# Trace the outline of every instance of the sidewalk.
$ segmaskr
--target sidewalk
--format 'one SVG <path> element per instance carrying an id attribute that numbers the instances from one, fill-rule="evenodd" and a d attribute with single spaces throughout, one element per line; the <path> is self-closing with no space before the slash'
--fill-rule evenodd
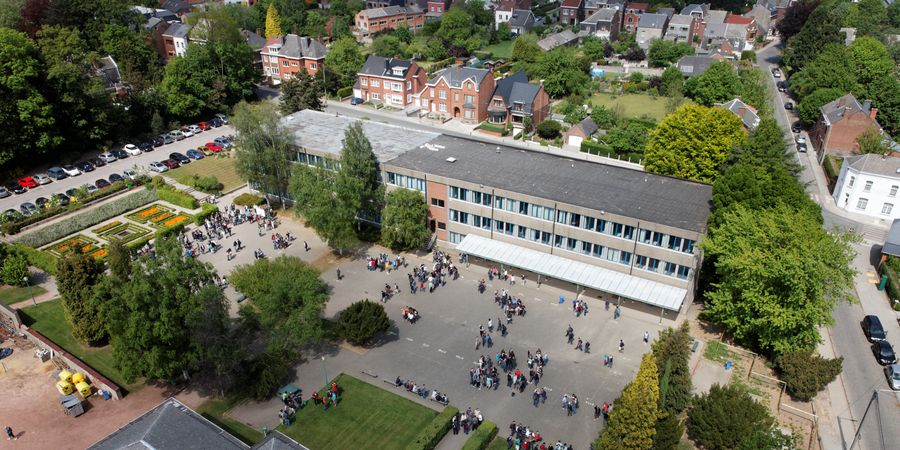
<path id="1" fill-rule="evenodd" d="M 9 306 L 15 309 L 21 309 L 30 306 L 48 301 L 59 297 L 59 293 L 54 278 L 50 275 L 43 272 L 35 268 L 31 267 L 29 268 L 31 279 L 34 280 L 41 280 L 34 284 L 46 290 L 45 293 L 35 296 L 33 300 L 32 299 L 24 300 Z"/>

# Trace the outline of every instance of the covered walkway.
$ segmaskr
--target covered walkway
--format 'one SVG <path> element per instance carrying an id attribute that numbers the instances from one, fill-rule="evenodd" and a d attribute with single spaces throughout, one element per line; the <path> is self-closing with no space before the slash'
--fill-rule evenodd
<path id="1" fill-rule="evenodd" d="M 461 253 L 532 272 L 544 276 L 575 284 L 579 288 L 590 288 L 678 313 L 686 297 L 687 289 L 680 288 L 554 255 L 470 234 L 457 245 L 456 249 Z"/>

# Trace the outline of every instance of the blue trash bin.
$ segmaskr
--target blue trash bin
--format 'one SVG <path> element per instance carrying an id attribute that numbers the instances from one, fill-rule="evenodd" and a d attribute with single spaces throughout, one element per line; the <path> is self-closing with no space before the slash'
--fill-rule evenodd
<path id="1" fill-rule="evenodd" d="M 565 302 L 565 297 L 561 295 L 559 298 L 559 304 L 564 304 Z"/>
<path id="2" fill-rule="evenodd" d="M 732 367 L 732 361 L 730 360 L 726 360 L 725 365 L 725 370 L 730 370 Z"/>

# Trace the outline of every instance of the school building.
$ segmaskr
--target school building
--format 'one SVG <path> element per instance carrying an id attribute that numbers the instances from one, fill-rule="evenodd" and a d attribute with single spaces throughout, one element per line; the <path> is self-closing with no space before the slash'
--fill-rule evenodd
<path id="1" fill-rule="evenodd" d="M 527 273 L 529 280 L 573 288 L 583 297 L 629 303 L 661 314 L 677 314 L 693 300 L 702 255 L 697 245 L 705 235 L 712 191 L 710 185 L 548 153 L 466 139 L 363 120 L 363 129 L 379 160 L 382 179 L 388 189 L 405 188 L 421 192 L 429 206 L 428 223 L 440 246 L 469 255 L 470 261 L 482 260 L 489 265 L 511 269 L 516 274 Z M 311 111 L 299 111 L 282 121 L 294 137 L 296 149 L 292 159 L 298 163 L 331 165 L 330 161 L 339 158 L 344 129 L 358 119 Z"/>

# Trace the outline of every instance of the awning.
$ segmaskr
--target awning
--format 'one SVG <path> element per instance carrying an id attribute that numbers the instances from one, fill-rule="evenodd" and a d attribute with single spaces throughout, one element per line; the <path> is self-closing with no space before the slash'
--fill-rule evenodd
<path id="1" fill-rule="evenodd" d="M 465 237 L 456 247 L 457 251 L 462 253 L 533 272 L 545 276 L 616 295 L 673 311 L 679 311 L 687 294 L 687 290 L 635 276 L 622 273 L 558 256 L 470 234 Z"/>

